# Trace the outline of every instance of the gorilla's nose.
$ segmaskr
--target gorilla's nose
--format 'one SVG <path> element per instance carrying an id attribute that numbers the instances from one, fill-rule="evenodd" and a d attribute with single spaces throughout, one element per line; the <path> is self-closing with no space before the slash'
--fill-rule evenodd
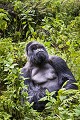
<path id="1" fill-rule="evenodd" d="M 36 53 L 37 52 L 44 52 L 44 50 L 42 49 L 37 49 Z"/>
<path id="2" fill-rule="evenodd" d="M 44 53 L 45 52 L 40 51 L 38 55 L 38 58 L 41 60 L 45 60 L 46 58 L 46 57 Z"/>

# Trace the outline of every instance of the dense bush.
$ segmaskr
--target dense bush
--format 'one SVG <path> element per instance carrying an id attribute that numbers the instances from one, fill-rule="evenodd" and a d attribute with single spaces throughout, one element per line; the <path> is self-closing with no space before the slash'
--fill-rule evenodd
<path id="1" fill-rule="evenodd" d="M 80 58 L 80 1 L 78 0 L 25 0 L 1 0 L 0 3 L 0 120 L 66 120 L 79 120 L 80 118 L 80 75 L 79 70 L 80 72 L 80 64 L 79 66 Z M 69 67 L 73 73 L 77 81 L 78 87 L 79 89 L 75 91 L 76 90 L 69 90 L 67 91 L 62 88 L 58 93 L 57 100 L 51 97 L 55 93 L 50 93 L 46 90 L 46 96 L 43 100 L 47 99 L 50 101 L 43 112 L 38 112 L 34 110 L 31 108 L 31 104 L 27 101 L 26 100 L 24 105 L 21 102 L 22 95 L 24 98 L 28 98 L 28 97 L 27 93 L 23 92 L 24 93 L 20 94 L 21 88 L 25 87 L 22 80 L 19 80 L 20 69 L 23 67 L 26 62 L 25 51 L 24 53 L 25 46 L 29 41 L 33 41 L 34 40 L 38 41 L 40 42 L 46 46 L 46 48 L 50 54 L 54 55 L 55 54 L 63 58 L 67 63 Z"/>

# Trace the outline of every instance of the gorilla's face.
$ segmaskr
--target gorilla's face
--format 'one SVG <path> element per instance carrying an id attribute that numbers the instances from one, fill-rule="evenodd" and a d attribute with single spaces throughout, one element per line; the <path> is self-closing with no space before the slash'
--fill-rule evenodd
<path id="1" fill-rule="evenodd" d="M 42 44 L 40 44 L 37 42 L 31 42 L 27 45 L 26 49 L 27 53 L 27 55 L 29 58 L 30 63 L 32 63 L 34 65 L 39 65 L 43 64 L 48 61 L 48 54 L 45 48 Z"/>

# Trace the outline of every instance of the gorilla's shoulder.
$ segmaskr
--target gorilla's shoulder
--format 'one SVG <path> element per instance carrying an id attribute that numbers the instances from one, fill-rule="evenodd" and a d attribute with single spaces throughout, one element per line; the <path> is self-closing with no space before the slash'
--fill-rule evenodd
<path id="1" fill-rule="evenodd" d="M 30 64 L 27 62 L 23 68 L 21 70 L 21 75 L 25 78 L 30 76 Z"/>
<path id="2" fill-rule="evenodd" d="M 64 60 L 60 57 L 55 55 L 53 56 L 50 55 L 49 58 L 51 61 L 59 63 L 58 62 L 62 63 L 60 62 L 64 63 L 62 62 L 66 63 L 65 60 Z"/>
<path id="3" fill-rule="evenodd" d="M 29 65 L 28 61 L 23 68 L 22 67 L 21 72 L 27 71 L 28 70 L 30 65 Z"/>
<path id="4" fill-rule="evenodd" d="M 53 67 L 58 71 L 63 71 L 67 69 L 68 69 L 67 66 L 66 62 L 60 57 L 56 56 L 50 56 L 49 59 L 50 62 Z"/>
<path id="5" fill-rule="evenodd" d="M 49 55 L 49 58 L 52 59 L 57 59 L 61 57 L 55 55 L 53 56 L 54 55 Z"/>

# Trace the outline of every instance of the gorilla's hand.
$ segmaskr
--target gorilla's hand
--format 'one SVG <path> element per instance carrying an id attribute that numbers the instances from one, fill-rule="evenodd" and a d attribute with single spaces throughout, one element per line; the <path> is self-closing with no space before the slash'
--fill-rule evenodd
<path id="1" fill-rule="evenodd" d="M 34 102 L 38 102 L 38 100 L 39 100 L 45 96 L 45 89 L 40 87 L 41 86 L 35 85 L 37 86 L 32 85 L 32 82 L 30 86 L 32 87 L 29 87 L 29 91 L 28 89 L 29 92 L 28 93 L 30 97 L 29 96 L 29 101 L 30 103 L 36 101 Z"/>

